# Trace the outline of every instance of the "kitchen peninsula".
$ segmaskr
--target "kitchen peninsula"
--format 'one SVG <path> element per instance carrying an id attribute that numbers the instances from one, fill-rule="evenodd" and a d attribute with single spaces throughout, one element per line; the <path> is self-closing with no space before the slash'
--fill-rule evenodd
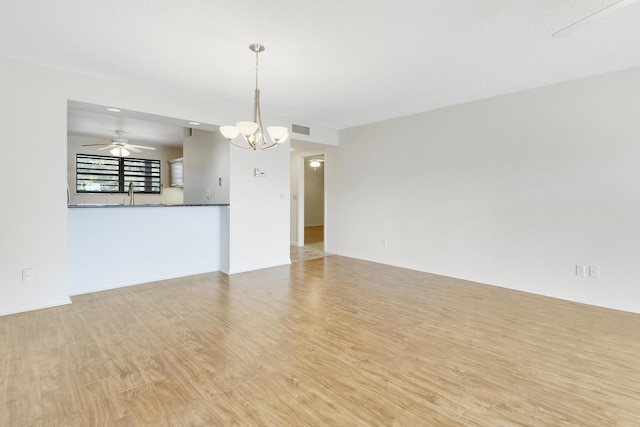
<path id="1" fill-rule="evenodd" d="M 90 203 L 86 203 L 82 204 L 76 204 L 68 205 L 68 208 L 123 208 L 146 207 L 184 207 L 207 206 L 229 206 L 229 204 L 211 204 L 195 203 L 173 204 L 153 203 L 131 204 L 124 203 L 124 204 L 91 203 Z"/>
<path id="2" fill-rule="evenodd" d="M 69 294 L 74 295 L 178 277 L 221 270 L 221 255 L 228 252 L 228 237 L 229 204 L 191 204 L 175 205 L 153 204 L 128 205 L 102 204 L 79 204 L 69 205 L 68 214 L 69 258 Z"/>

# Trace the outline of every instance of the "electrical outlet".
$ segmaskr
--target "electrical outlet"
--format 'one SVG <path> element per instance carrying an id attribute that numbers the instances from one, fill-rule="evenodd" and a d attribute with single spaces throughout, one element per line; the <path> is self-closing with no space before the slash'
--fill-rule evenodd
<path id="1" fill-rule="evenodd" d="M 589 276 L 592 278 L 599 278 L 600 271 L 598 266 L 590 266 L 589 269 Z"/>
<path id="2" fill-rule="evenodd" d="M 586 277 L 587 270 L 585 265 L 576 265 L 576 276 L 582 277 Z"/>
<path id="3" fill-rule="evenodd" d="M 206 192 L 206 197 L 207 199 L 211 199 L 212 195 L 212 191 L 209 189 L 208 189 L 204 192 Z"/>

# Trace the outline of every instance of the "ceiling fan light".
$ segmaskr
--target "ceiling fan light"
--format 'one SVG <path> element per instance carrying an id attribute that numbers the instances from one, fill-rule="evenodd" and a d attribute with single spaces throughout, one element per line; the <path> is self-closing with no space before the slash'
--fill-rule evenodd
<path id="1" fill-rule="evenodd" d="M 223 126 L 219 127 L 219 131 L 220 131 L 224 138 L 230 141 L 234 139 L 239 135 L 240 131 L 236 126 L 232 126 L 228 125 L 227 126 Z"/>
<path id="2" fill-rule="evenodd" d="M 287 127 L 281 126 L 272 126 L 267 128 L 267 131 L 269 135 L 273 141 L 279 144 L 284 142 L 287 139 L 288 135 L 288 131 Z"/>
<path id="3" fill-rule="evenodd" d="M 130 154 L 129 150 L 126 149 L 121 147 L 115 147 L 110 150 L 110 153 L 115 156 L 121 157 L 125 157 L 129 155 Z"/>

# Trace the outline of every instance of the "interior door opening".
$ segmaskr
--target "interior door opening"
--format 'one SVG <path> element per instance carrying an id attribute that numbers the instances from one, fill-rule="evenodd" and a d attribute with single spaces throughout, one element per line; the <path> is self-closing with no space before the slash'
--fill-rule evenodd
<path id="1" fill-rule="evenodd" d="M 304 227 L 303 231 L 304 239 L 304 245 L 314 245 L 324 250 L 324 200 L 325 196 L 324 181 L 324 155 L 304 157 Z"/>
<path id="2" fill-rule="evenodd" d="M 325 249 L 325 160 L 324 151 L 315 151 L 313 152 L 305 152 L 292 155 L 292 190 L 291 219 L 291 258 L 292 262 L 326 256 Z"/>

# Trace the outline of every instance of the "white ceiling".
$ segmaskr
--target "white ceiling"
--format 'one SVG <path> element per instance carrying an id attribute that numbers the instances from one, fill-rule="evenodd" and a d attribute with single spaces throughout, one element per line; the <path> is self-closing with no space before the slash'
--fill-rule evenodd
<path id="1" fill-rule="evenodd" d="M 107 111 L 108 106 L 95 105 L 73 101 L 68 101 L 67 130 L 68 135 L 90 138 L 97 141 L 91 142 L 108 142 L 117 136 L 115 130 L 123 130 L 122 138 L 129 140 L 133 144 L 170 146 L 175 147 L 182 147 L 184 136 L 184 127 L 190 127 L 214 132 L 218 127 L 209 124 L 191 125 L 187 121 L 145 113 L 132 111 L 113 112 Z"/>
<path id="2" fill-rule="evenodd" d="M 255 41 L 266 45 L 266 51 L 260 55 L 260 82 L 263 112 L 318 125 L 339 129 L 640 65 L 640 1 L 555 38 L 551 33 L 616 1 L 611 0 L 341 0 L 315 2 L 300 0 L 108 0 L 13 0 L 0 2 L 0 55 L 201 98 L 214 99 L 245 106 L 252 102 L 254 79 L 254 56 L 247 46 Z"/>

